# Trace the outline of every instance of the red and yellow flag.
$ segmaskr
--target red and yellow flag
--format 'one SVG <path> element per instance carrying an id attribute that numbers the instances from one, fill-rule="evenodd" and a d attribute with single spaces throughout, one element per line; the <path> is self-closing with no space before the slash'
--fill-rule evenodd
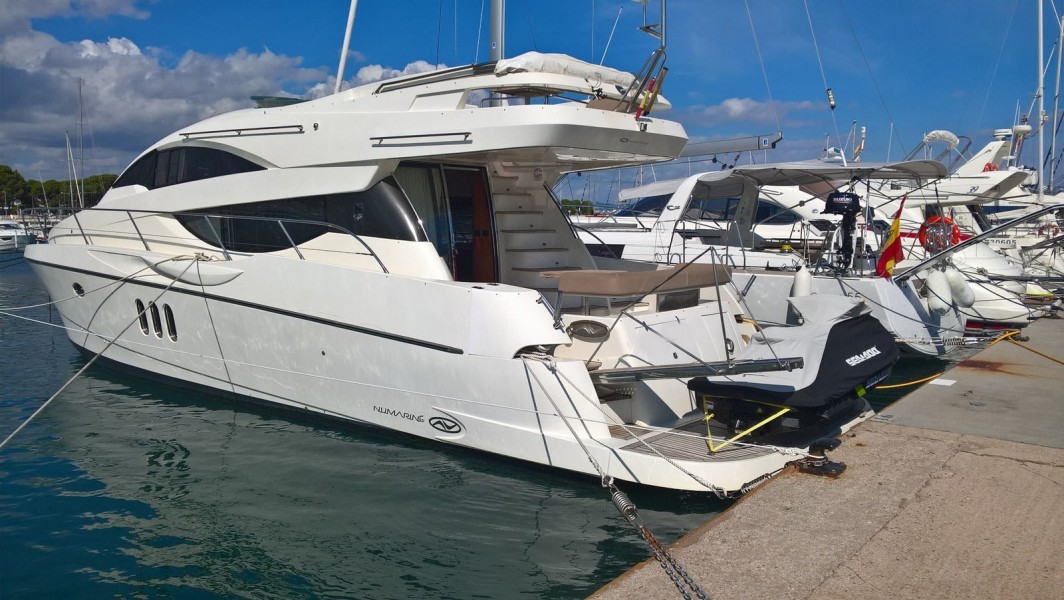
<path id="1" fill-rule="evenodd" d="M 908 196 L 903 196 L 898 210 L 890 227 L 886 242 L 881 247 L 880 257 L 877 263 L 875 275 L 888 278 L 892 276 L 895 265 L 904 259 L 904 253 L 901 241 L 900 232 L 900 220 L 905 201 Z"/>

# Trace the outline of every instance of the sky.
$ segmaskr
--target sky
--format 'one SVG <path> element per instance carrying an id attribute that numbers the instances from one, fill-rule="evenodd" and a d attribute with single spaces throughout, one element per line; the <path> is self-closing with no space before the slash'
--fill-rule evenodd
<path id="1" fill-rule="evenodd" d="M 1037 2 L 1013 0 L 894 0 L 887 2 L 832 0 L 673 0 L 667 4 L 666 35 L 669 73 L 662 91 L 674 108 L 653 115 L 682 122 L 692 142 L 783 132 L 783 142 L 756 160 L 773 162 L 816 158 L 825 146 L 846 146 L 852 124 L 866 129 L 864 161 L 900 160 L 931 130 L 946 129 L 973 139 L 973 151 L 988 142 L 993 129 L 1008 127 L 1029 110 L 1037 87 Z M 0 164 L 10 165 L 28 179 L 68 179 L 70 171 L 65 139 L 70 135 L 79 176 L 121 172 L 143 149 L 174 131 L 215 114 L 250 107 L 252 95 L 323 96 L 333 91 L 349 5 L 348 0 L 81 0 L 1 0 L 0 5 Z M 488 3 L 484 0 L 361 0 L 358 4 L 343 86 L 348 87 L 393 76 L 488 60 Z M 638 71 L 658 42 L 637 29 L 643 22 L 643 5 L 631 0 L 509 0 L 506 10 L 506 57 L 528 51 L 557 52 L 631 72 Z M 1057 67 L 1053 53 L 1059 24 L 1052 3 L 1045 4 L 1046 111 L 1052 114 Z M 660 3 L 652 0 L 646 10 L 649 23 L 658 23 Z M 717 170 L 704 159 L 682 169 Z M 829 110 L 824 88 L 831 87 L 837 108 Z M 1023 158 L 1029 165 L 1038 162 L 1033 153 Z"/>

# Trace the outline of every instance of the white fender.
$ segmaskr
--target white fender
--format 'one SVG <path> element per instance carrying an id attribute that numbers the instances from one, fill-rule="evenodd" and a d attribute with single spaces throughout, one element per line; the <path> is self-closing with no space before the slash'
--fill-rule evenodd
<path id="1" fill-rule="evenodd" d="M 925 281 L 925 288 L 929 308 L 932 313 L 940 316 L 949 312 L 952 307 L 953 299 L 950 284 L 946 275 L 942 271 L 935 269 L 930 272 Z"/>
<path id="2" fill-rule="evenodd" d="M 944 272 L 947 279 L 954 303 L 961 308 L 969 308 L 975 303 L 975 295 L 965 277 L 955 267 L 947 267 Z"/>
<path id="3" fill-rule="evenodd" d="M 806 268 L 800 266 L 794 275 L 789 295 L 792 297 L 800 297 L 812 295 L 812 287 L 813 279 L 810 271 Z"/>

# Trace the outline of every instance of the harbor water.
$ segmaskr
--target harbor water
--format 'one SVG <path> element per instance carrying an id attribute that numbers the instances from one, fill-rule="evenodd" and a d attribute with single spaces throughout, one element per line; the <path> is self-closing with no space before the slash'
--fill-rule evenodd
<path id="1" fill-rule="evenodd" d="M 619 516 L 599 481 L 376 429 L 297 420 L 291 416 L 174 389 L 93 365 L 0 452 L 0 598 L 487 598 L 584 598 L 651 554 L 642 538 Z M 58 317 L 27 263 L 9 254 L 0 266 L 0 383 L 0 439 L 14 430 L 88 362 L 69 342 Z M 708 494 L 686 493 L 622 484 L 659 540 L 667 544 L 710 519 L 730 504 Z M 920 378 L 942 369 L 942 361 L 908 361 L 902 363 L 888 382 Z M 909 390 L 904 388 L 875 395 L 880 408 Z"/>
<path id="2" fill-rule="evenodd" d="M 0 452 L 0 598 L 427 598 L 583 598 L 651 554 L 642 538 L 621 518 L 598 481 L 372 428 L 294 420 L 291 416 L 164 387 L 93 365 Z M 0 438 L 7 436 L 88 362 L 68 341 L 55 311 L 43 306 L 29 310 L 8 310 L 49 301 L 26 262 L 8 257 L 0 266 L 0 310 L 35 321 L 0 316 Z M 669 543 L 728 506 L 710 495 L 624 486 L 657 537 Z"/>

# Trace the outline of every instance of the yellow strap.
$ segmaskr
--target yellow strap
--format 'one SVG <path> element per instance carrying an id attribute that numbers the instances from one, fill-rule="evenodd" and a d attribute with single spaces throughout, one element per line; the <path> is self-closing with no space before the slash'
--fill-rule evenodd
<path id="1" fill-rule="evenodd" d="M 920 379 L 902 383 L 887 385 L 880 385 L 876 386 L 876 390 L 880 390 L 891 389 L 915 385 L 929 381 L 944 374 L 943 372 Z"/>
<path id="2" fill-rule="evenodd" d="M 708 396 L 703 396 L 703 406 L 704 420 L 707 426 L 707 446 L 711 452 L 717 452 L 732 443 L 748 435 L 791 410 L 791 408 L 769 403 L 762 403 L 779 408 L 780 410 L 751 427 L 718 445 L 714 445 L 712 433 L 709 426 L 709 422 L 715 413 L 709 413 L 707 407 L 707 400 Z"/>
<path id="3" fill-rule="evenodd" d="M 1064 365 L 1064 361 L 1057 358 L 1034 349 L 1014 340 L 1010 337 L 1006 340 L 1024 349 L 1039 355 L 1052 361 L 1060 364 Z"/>

